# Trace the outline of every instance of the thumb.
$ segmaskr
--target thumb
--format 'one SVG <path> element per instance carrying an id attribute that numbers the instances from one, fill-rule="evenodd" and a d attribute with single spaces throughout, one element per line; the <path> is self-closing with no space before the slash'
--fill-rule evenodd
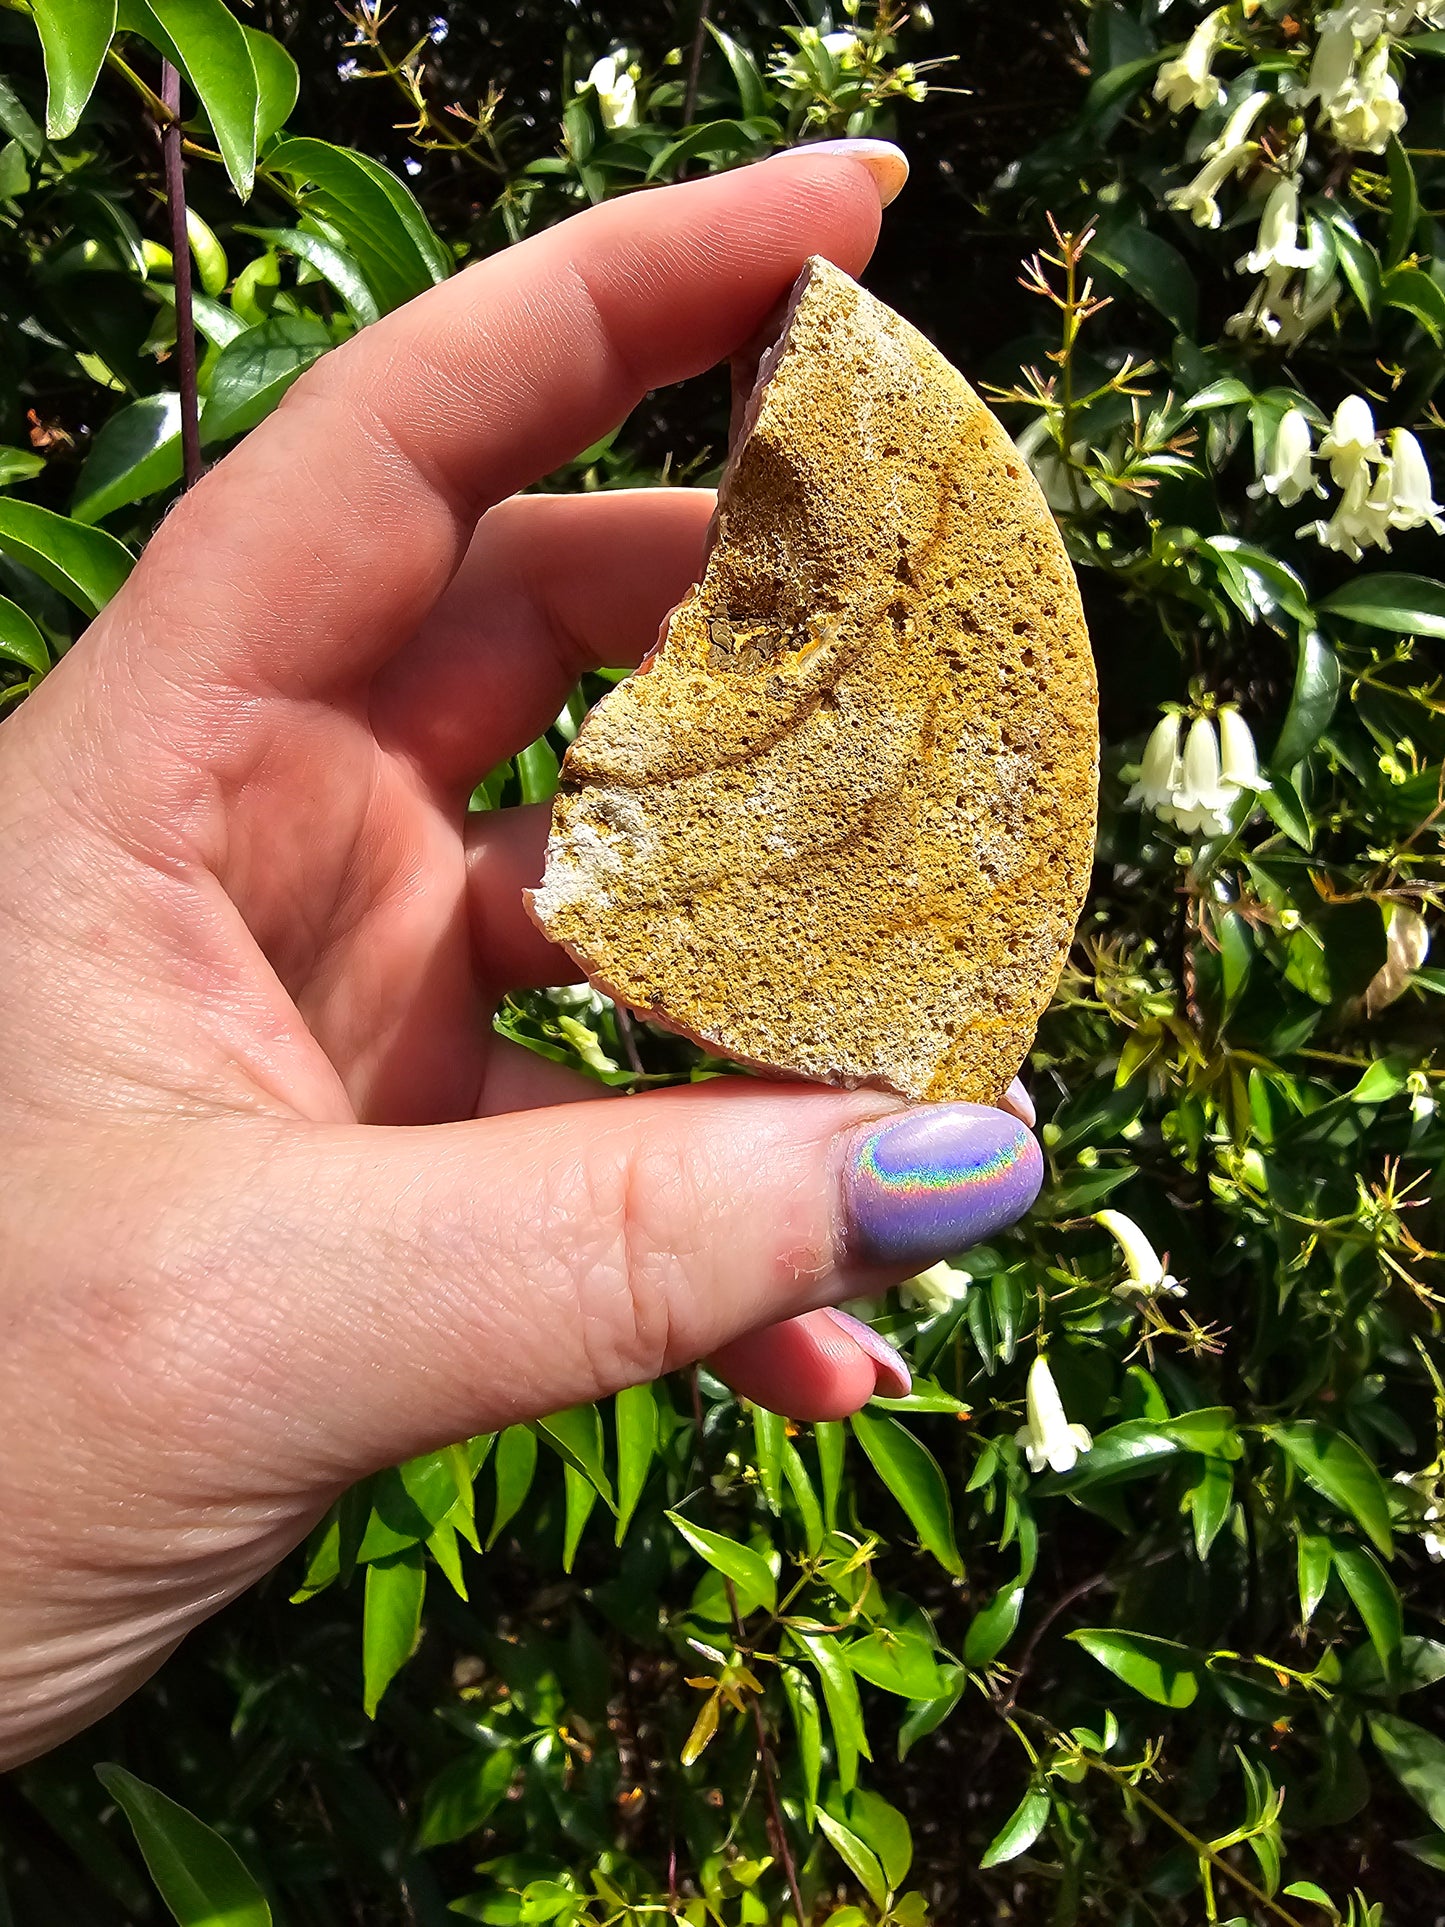
<path id="1" fill-rule="evenodd" d="M 434 1127 L 287 1128 L 258 1159 L 222 1158 L 210 1180 L 214 1205 L 189 1211 L 188 1269 L 199 1269 L 209 1312 L 186 1322 L 206 1334 L 206 1363 L 225 1387 L 233 1421 L 254 1428 L 253 1450 L 275 1439 L 319 1488 L 456 1439 L 563 1408 L 683 1366 L 778 1321 L 875 1291 L 1014 1222 L 1035 1198 L 1043 1171 L 1037 1143 L 1014 1116 L 962 1103 L 904 1110 L 879 1097 L 721 1080 L 700 1087 Z M 215 1226 L 198 1251 L 195 1224 Z"/>

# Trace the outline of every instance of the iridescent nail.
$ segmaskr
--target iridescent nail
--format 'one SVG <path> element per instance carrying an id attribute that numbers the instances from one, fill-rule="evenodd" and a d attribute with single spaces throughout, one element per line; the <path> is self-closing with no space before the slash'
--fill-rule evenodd
<path id="1" fill-rule="evenodd" d="M 827 1308 L 826 1314 L 872 1361 L 877 1372 L 876 1395 L 898 1398 L 906 1397 L 912 1389 L 911 1369 L 902 1353 L 864 1321 L 838 1308 Z"/>
<path id="2" fill-rule="evenodd" d="M 1034 1201 L 1043 1180 L 1043 1163 L 1038 1144 L 1017 1118 L 985 1106 L 959 1104 L 932 1106 L 887 1119 L 852 1134 L 844 1146 L 843 1191 L 850 1255 L 862 1262 L 919 1266 L 960 1251 L 1017 1221 Z"/>

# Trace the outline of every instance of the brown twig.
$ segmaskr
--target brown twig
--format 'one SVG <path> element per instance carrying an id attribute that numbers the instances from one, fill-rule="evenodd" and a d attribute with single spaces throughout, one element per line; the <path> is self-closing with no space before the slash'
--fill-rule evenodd
<path id="1" fill-rule="evenodd" d="M 776 1853 L 785 1879 L 798 1927 L 808 1927 L 794 1861 L 782 1812 L 759 1698 L 755 1696 L 752 1701 L 758 1768 L 763 1783 Z M 693 1464 L 696 1471 L 703 1470 L 702 1444 L 703 1420 L 698 1368 L 693 1365 L 688 1373 L 694 1424 Z M 724 1585 L 729 1608 L 735 1645 L 740 1651 L 744 1645 L 744 1632 L 733 1581 L 724 1574 Z"/>
<path id="2" fill-rule="evenodd" d="M 192 298 L 191 258 L 187 226 L 180 112 L 180 74 L 172 62 L 163 61 L 161 71 L 161 98 L 169 118 L 159 127 L 164 165 L 165 191 L 173 266 L 184 485 L 188 490 L 201 478 L 203 468 L 199 431 L 196 340 Z"/>
<path id="3" fill-rule="evenodd" d="M 701 63 L 708 20 L 711 9 L 711 0 L 699 0 L 697 20 L 691 48 L 683 111 L 684 126 L 693 122 L 699 88 Z"/>

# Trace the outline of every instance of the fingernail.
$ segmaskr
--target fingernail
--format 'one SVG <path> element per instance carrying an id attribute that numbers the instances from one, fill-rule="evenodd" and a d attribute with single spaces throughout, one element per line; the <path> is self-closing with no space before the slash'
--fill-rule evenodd
<path id="1" fill-rule="evenodd" d="M 1017 1119 L 1002 1111 L 969 1103 L 931 1106 L 880 1121 L 851 1134 L 845 1141 L 842 1185 L 849 1254 L 862 1262 L 922 1266 L 960 1251 L 1015 1222 L 1030 1207 L 1042 1184 L 1044 1161 L 1036 1140 Z"/>
<path id="2" fill-rule="evenodd" d="M 1014 1078 L 1001 1100 L 1002 1107 L 1011 1111 L 1021 1119 L 1025 1125 L 1032 1129 L 1036 1123 L 1036 1109 L 1020 1078 Z"/>
<path id="3" fill-rule="evenodd" d="M 873 139 L 852 138 L 804 143 L 788 151 L 795 153 L 839 155 L 855 159 L 867 168 L 874 180 L 882 206 L 886 208 L 896 199 L 909 177 L 909 164 L 902 150 L 891 142 Z"/>
<path id="4" fill-rule="evenodd" d="M 828 1308 L 827 1314 L 855 1344 L 869 1356 L 877 1368 L 876 1393 L 881 1396 L 899 1398 L 907 1396 L 912 1388 L 911 1370 L 904 1356 L 890 1343 L 863 1321 L 837 1308 Z"/>

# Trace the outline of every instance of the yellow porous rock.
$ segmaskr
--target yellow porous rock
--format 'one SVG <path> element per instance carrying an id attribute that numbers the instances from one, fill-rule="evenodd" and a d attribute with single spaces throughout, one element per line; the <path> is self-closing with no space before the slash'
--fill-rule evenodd
<path id="1" fill-rule="evenodd" d="M 676 610 L 651 658 L 591 712 L 566 757 L 534 919 L 600 987 L 641 1015 L 756 1067 L 833 1084 L 875 1087 L 913 1098 L 997 1101 L 1022 1063 L 1069 946 L 1091 866 L 1097 780 L 1097 685 L 1075 580 L 1044 498 L 1004 430 L 960 374 L 911 326 L 827 262 L 812 260 L 796 287 L 780 340 L 768 352 L 724 480 L 705 577 Z"/>

